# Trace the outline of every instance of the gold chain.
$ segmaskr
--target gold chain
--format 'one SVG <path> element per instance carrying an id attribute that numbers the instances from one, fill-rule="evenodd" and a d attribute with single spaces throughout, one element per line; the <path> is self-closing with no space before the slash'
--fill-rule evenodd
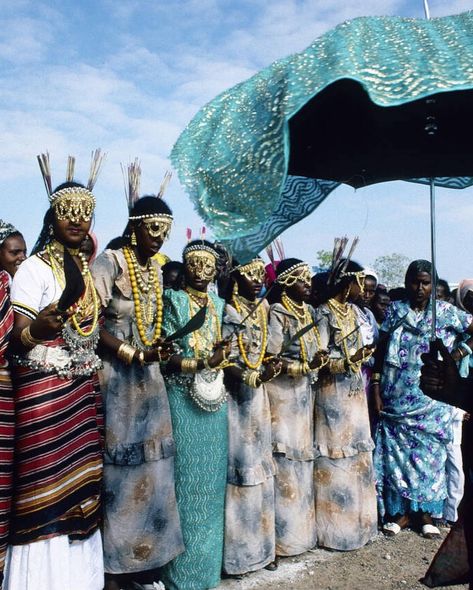
<path id="1" fill-rule="evenodd" d="M 258 369 L 261 365 L 266 351 L 267 337 L 268 333 L 267 326 L 267 314 L 261 303 L 258 310 L 258 317 L 255 318 L 253 314 L 248 317 L 252 325 L 258 325 L 262 335 L 261 346 L 257 361 L 255 363 L 251 363 L 244 345 L 242 332 L 239 333 L 237 339 L 240 353 L 247 367 L 254 370 Z M 251 310 L 250 302 L 246 302 L 241 296 L 234 295 L 233 299 L 233 303 L 236 310 L 242 317 L 244 309 L 244 315 L 247 316 Z"/>

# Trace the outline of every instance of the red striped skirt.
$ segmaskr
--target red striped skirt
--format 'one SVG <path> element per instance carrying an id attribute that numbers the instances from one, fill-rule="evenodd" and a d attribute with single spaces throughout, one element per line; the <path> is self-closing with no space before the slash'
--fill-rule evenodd
<path id="1" fill-rule="evenodd" d="M 23 544 L 58 535 L 67 534 L 73 539 L 84 538 L 97 528 L 100 515 L 100 500 L 102 473 L 102 458 L 99 429 L 102 424 L 99 389 L 96 376 L 71 379 L 61 379 L 54 375 L 47 375 L 24 367 L 15 367 L 13 371 L 16 427 L 15 432 L 15 461 L 14 488 L 10 540 L 11 544 Z"/>

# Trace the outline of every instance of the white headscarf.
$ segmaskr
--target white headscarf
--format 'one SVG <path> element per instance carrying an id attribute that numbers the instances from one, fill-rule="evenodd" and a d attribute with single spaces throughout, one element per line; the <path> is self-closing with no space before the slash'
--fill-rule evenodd
<path id="1" fill-rule="evenodd" d="M 465 311 L 467 311 L 463 304 L 463 302 L 468 292 L 469 291 L 473 291 L 473 279 L 463 279 L 459 284 L 457 289 L 456 300 L 457 306 Z"/>

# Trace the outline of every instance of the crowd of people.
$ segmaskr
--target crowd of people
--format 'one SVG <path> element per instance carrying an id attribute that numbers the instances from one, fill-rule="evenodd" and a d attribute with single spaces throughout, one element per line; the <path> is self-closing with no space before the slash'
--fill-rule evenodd
<path id="1" fill-rule="evenodd" d="M 331 269 L 313 276 L 308 262 L 290 257 L 266 265 L 259 256 L 240 264 L 222 246 L 200 237 L 185 244 L 181 261 L 169 261 L 160 251 L 171 230 L 173 215 L 162 194 L 139 196 L 140 171 L 136 164 L 129 166 L 129 215 L 123 232 L 100 253 L 90 229 L 95 206 L 93 190 L 102 159 L 95 153 L 87 186 L 74 181 L 74 160 L 69 160 L 67 181 L 53 189 L 47 156 L 39 158 L 50 202 L 42 231 L 28 259 L 23 235 L 8 222 L 0 222 L 0 558 L 4 590 L 158 590 L 204 590 L 218 586 L 222 575 L 240 576 L 263 568 L 277 570 L 279 559 L 319 547 L 341 551 L 357 550 L 375 538 L 379 529 L 391 536 L 410 526 L 428 539 L 440 536 L 439 527 L 454 524 L 464 484 L 460 446 L 463 424 L 470 416 L 463 410 L 426 396 L 420 389 L 421 355 L 428 352 L 432 318 L 431 302 L 432 266 L 423 259 L 409 264 L 403 288 L 389 290 L 379 283 L 375 272 L 354 261 L 346 239 L 336 239 Z M 436 332 L 466 377 L 473 348 L 473 281 L 465 280 L 452 296 L 447 283 L 438 283 Z"/>

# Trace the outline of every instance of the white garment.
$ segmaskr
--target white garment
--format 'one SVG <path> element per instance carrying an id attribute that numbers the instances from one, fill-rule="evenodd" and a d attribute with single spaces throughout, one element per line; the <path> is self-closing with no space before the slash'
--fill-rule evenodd
<path id="1" fill-rule="evenodd" d="M 463 469 L 461 446 L 462 431 L 464 411 L 454 407 L 452 424 L 453 432 L 453 441 L 447 445 L 446 475 L 448 495 L 444 503 L 443 514 L 443 519 L 453 522 L 457 521 L 458 515 L 457 508 L 463 496 L 465 479 Z"/>
<path id="2" fill-rule="evenodd" d="M 48 264 L 37 255 L 33 255 L 21 264 L 14 276 L 11 288 L 11 298 L 12 304 L 18 303 L 28 308 L 37 313 L 46 307 L 51 303 L 59 300 L 63 290 L 54 275 L 51 266 Z"/>
<path id="3" fill-rule="evenodd" d="M 100 531 L 98 530 L 87 539 L 80 541 L 70 541 L 68 535 L 62 535 L 24 545 L 17 545 L 8 547 L 6 558 L 3 590 L 102 590 L 104 585 L 103 549 Z"/>

